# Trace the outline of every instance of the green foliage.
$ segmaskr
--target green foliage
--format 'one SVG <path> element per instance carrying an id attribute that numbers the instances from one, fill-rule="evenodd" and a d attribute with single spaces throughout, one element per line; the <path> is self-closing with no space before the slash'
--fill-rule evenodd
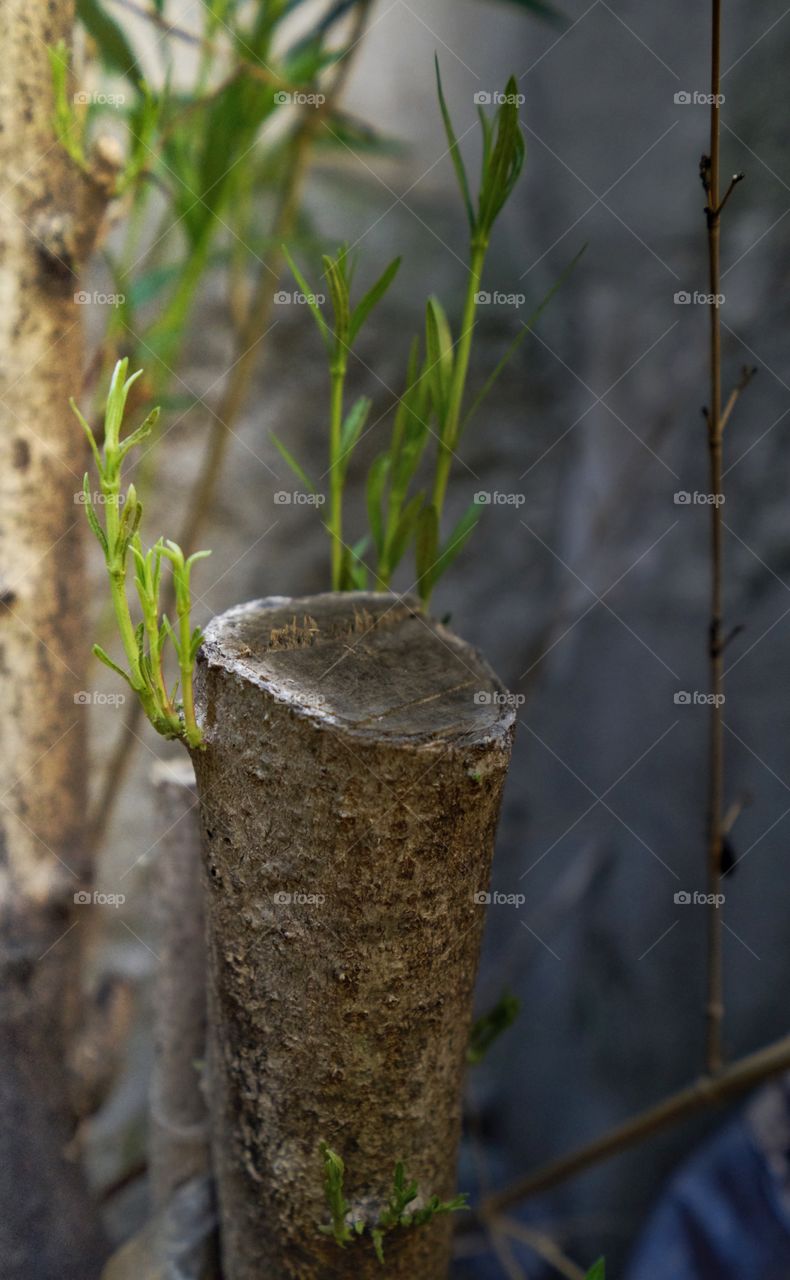
<path id="1" fill-rule="evenodd" d="M 388 447 L 377 455 L 368 472 L 365 495 L 373 563 L 368 571 L 359 546 L 349 547 L 344 542 L 342 506 L 349 461 L 369 419 L 371 404 L 363 398 L 343 417 L 344 390 L 349 352 L 367 317 L 386 292 L 397 270 L 399 259 L 391 263 L 355 308 L 350 301 L 351 270 L 347 250 L 342 247 L 335 258 L 323 257 L 324 274 L 331 302 L 331 323 L 318 295 L 289 254 L 287 258 L 323 339 L 330 365 L 330 511 L 326 525 L 332 544 L 332 589 L 366 589 L 371 578 L 378 589 L 387 589 L 406 552 L 413 548 L 416 587 L 426 605 L 438 582 L 467 544 L 480 518 L 480 509 L 473 502 L 446 536 L 442 535 L 443 512 L 450 471 L 463 431 L 578 258 L 574 260 L 541 301 L 467 407 L 466 388 L 480 282 L 491 232 L 522 171 L 525 149 L 519 120 L 517 84 L 511 76 L 492 119 L 479 109 L 482 138 L 480 178 L 476 198 L 473 193 L 444 94 L 437 61 L 436 67 L 438 100 L 451 158 L 469 224 L 469 275 L 460 330 L 456 335 L 440 299 L 431 296 L 426 304 L 423 336 L 414 338 L 409 349 L 404 388 L 395 411 Z M 431 488 L 420 487 L 420 472 L 431 439 L 436 441 Z M 315 487 L 279 439 L 275 439 L 278 450 L 303 484 Z"/>
<path id="2" fill-rule="evenodd" d="M 473 1065 L 480 1062 L 493 1044 L 516 1020 L 520 1011 L 520 1004 L 517 998 L 505 990 L 495 1005 L 478 1019 L 473 1025 L 467 1050 L 467 1062 Z"/>
<path id="3" fill-rule="evenodd" d="M 586 1276 L 586 1280 L 605 1280 L 605 1263 L 603 1258 L 601 1258 L 591 1267 Z"/>
<path id="4" fill-rule="evenodd" d="M 365 584 L 366 577 L 358 549 L 346 546 L 343 535 L 343 500 L 348 467 L 355 448 L 362 434 L 372 404 L 365 396 L 358 399 L 346 414 L 345 409 L 345 387 L 349 358 L 355 341 L 369 316 L 388 290 L 400 266 L 400 257 L 393 260 L 356 304 L 351 303 L 351 287 L 355 268 L 346 246 L 341 246 L 335 257 L 322 256 L 323 272 L 331 303 L 332 323 L 328 322 L 319 299 L 323 295 L 311 285 L 286 249 L 285 256 L 318 328 L 328 354 L 330 381 L 329 462 L 330 503 L 326 526 L 331 540 L 331 584 L 333 590 L 357 589 Z M 301 467 L 276 438 L 275 443 L 281 454 L 300 478 L 312 487 Z"/>
<path id="5" fill-rule="evenodd" d="M 128 359 L 117 362 L 106 399 L 103 445 L 100 449 L 92 429 L 72 399 L 71 406 L 87 435 L 98 473 L 105 524 L 101 524 L 91 492 L 89 473 L 84 475 L 83 492 L 87 519 L 104 555 L 116 623 L 128 666 L 126 671 L 98 645 L 93 646 L 94 655 L 129 684 L 154 727 L 166 738 L 181 738 L 191 749 L 203 746 L 202 734 L 194 716 L 193 677 L 195 658 L 202 639 L 200 629 L 191 627 L 191 594 L 190 579 L 192 564 L 211 553 L 201 551 L 186 559 L 176 543 L 160 539 L 144 552 L 139 531 L 143 511 L 133 483 L 122 496 L 122 466 L 129 451 L 149 438 L 160 412 L 155 408 L 137 429 L 121 440 L 121 432 L 129 392 L 142 370 L 127 378 Z M 163 559 L 169 561 L 172 570 L 176 603 L 176 627 L 160 611 L 160 594 Z M 180 698 L 178 702 L 179 682 L 169 691 L 165 680 L 164 661 L 168 639 L 175 650 L 180 672 Z M 136 625 L 132 621 L 126 587 L 130 554 L 141 619 Z"/>
<path id="6" fill-rule="evenodd" d="M 135 87 L 143 78 L 135 55 L 123 30 L 110 15 L 100 0 L 77 0 L 77 17 L 95 42 L 102 60 L 109 70 L 128 78 Z"/>
<path id="7" fill-rule="evenodd" d="M 269 272 L 268 258 L 278 255 L 283 230 L 272 243 L 261 230 L 261 206 L 275 195 L 275 205 L 300 168 L 305 125 L 316 119 L 323 72 L 349 51 L 343 20 L 365 0 L 323 0 L 295 36 L 291 19 L 296 4 L 288 0 L 251 6 L 236 0 L 207 0 L 198 8 L 202 27 L 183 32 L 176 23 L 168 28 L 164 0 L 152 0 L 146 13 L 157 35 L 150 82 L 145 82 L 135 41 L 110 13 L 104 0 L 77 0 L 78 18 L 90 36 L 104 69 L 125 79 L 124 94 L 92 95 L 88 103 L 74 102 L 65 45 L 51 51 L 56 137 L 83 172 L 90 172 L 90 143 L 103 112 L 126 126 L 127 161 L 112 194 L 127 197 L 125 231 L 119 248 L 104 250 L 115 290 L 126 301 L 108 315 L 106 372 L 110 372 L 118 348 L 147 363 L 158 393 L 173 376 L 189 329 L 195 295 L 209 267 L 220 263 L 226 271 L 229 299 L 246 273 Z M 199 49 L 189 81 L 176 68 L 175 51 L 185 39 Z M 334 107 L 320 133 L 324 148 L 345 145 L 334 133 Z M 159 203 L 152 221 L 153 191 Z"/>
<path id="8" fill-rule="evenodd" d="M 467 1209 L 467 1195 L 461 1194 L 448 1201 L 442 1201 L 434 1195 L 422 1205 L 412 1208 L 419 1195 L 418 1182 L 407 1177 L 403 1162 L 398 1162 L 395 1167 L 392 1184 L 385 1206 L 374 1220 L 354 1216 L 352 1206 L 345 1200 L 344 1187 L 345 1166 L 341 1157 L 322 1141 L 320 1147 L 325 1173 L 324 1189 L 332 1223 L 318 1227 L 321 1233 L 332 1236 L 340 1248 L 362 1236 L 368 1236 L 379 1262 L 385 1264 L 384 1248 L 386 1237 L 391 1233 L 400 1229 L 419 1228 L 437 1216 Z"/>
<path id="9" fill-rule="evenodd" d="M 324 1162 L 325 1176 L 324 1187 L 325 1195 L 331 1218 L 331 1225 L 320 1227 L 322 1233 L 332 1235 L 338 1245 L 342 1247 L 353 1238 L 353 1232 L 346 1219 L 351 1209 L 344 1196 L 344 1176 L 345 1168 L 344 1161 L 322 1141 L 319 1147 Z"/>

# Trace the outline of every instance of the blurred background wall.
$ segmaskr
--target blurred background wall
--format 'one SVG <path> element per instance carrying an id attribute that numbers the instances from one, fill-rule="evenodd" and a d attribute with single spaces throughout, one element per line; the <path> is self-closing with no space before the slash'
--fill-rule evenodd
<path id="1" fill-rule="evenodd" d="M 459 135 L 475 123 L 474 94 L 495 91 L 517 73 L 528 152 L 522 184 L 496 231 L 484 287 L 524 298 L 482 308 L 474 369 L 479 383 L 542 295 L 585 242 L 586 254 L 524 345 L 465 440 L 452 500 L 459 516 L 477 491 L 511 496 L 488 506 L 480 529 L 439 589 L 434 610 L 484 651 L 523 704 L 495 866 L 495 887 L 524 895 L 524 905 L 491 907 L 480 987 L 481 1008 L 508 987 L 522 1000 L 521 1018 L 471 1076 L 468 1101 L 484 1145 L 485 1176 L 495 1185 L 567 1150 L 698 1075 L 703 1063 L 705 908 L 675 903 L 676 892 L 704 888 L 706 709 L 674 701 L 676 693 L 706 689 L 708 507 L 674 497 L 706 491 L 706 310 L 674 296 L 707 291 L 703 198 L 697 167 L 707 143 L 708 114 L 692 95 L 707 90 L 708 16 L 705 5 L 562 0 L 563 26 L 542 23 L 509 3 L 437 0 L 427 6 L 381 0 L 348 89 L 347 106 L 405 145 L 395 155 L 352 154 L 318 165 L 310 185 L 309 207 L 323 240 L 358 243 L 363 273 L 403 251 L 404 268 L 352 361 L 353 391 L 371 394 L 381 414 L 402 387 L 406 351 L 430 290 L 457 316 L 465 278 L 465 226 L 435 100 L 432 59 L 437 51 Z M 790 940 L 786 865 L 790 807 L 790 518 L 786 456 L 790 429 L 787 291 L 790 197 L 787 139 L 790 18 L 779 0 L 757 6 L 734 0 L 725 5 L 723 171 L 748 174 L 727 208 L 723 244 L 725 382 L 732 385 L 744 362 L 760 370 L 726 429 L 726 594 L 729 623 L 745 627 L 727 652 L 728 799 L 752 798 L 733 835 L 738 865 L 725 887 L 726 1043 L 731 1056 L 747 1052 L 786 1030 L 786 977 Z M 215 554 L 197 573 L 198 621 L 245 598 L 321 590 L 327 583 L 327 546 L 313 508 L 275 503 L 274 493 L 294 486 L 267 434 L 273 428 L 315 476 L 323 473 L 327 390 L 321 346 L 305 308 L 282 306 L 203 541 Z M 605 1250 L 615 1273 L 667 1171 L 718 1116 L 681 1127 L 557 1190 L 529 1210 L 587 1258 Z M 128 895 L 123 915 L 108 914 L 95 966 L 139 975 L 142 1000 L 155 967 L 145 886 L 159 837 L 148 784 L 153 759 L 169 749 L 147 729 L 102 856 L 101 882 Z M 162 479 L 151 498 L 152 525 L 167 533 L 197 466 L 207 418 L 203 404 L 225 377 L 230 343 L 210 286 L 196 316 L 182 392 L 194 405 L 168 434 L 160 456 Z M 142 1030 L 121 1090 L 96 1127 L 93 1158 L 107 1177 L 137 1143 L 147 1049 Z M 122 713 L 107 705 L 92 710 L 97 765 L 105 758 Z M 474 158 L 479 136 L 472 128 L 463 149 Z M 359 456 L 367 462 L 377 450 L 374 432 Z M 361 465 L 351 487 L 361 497 Z"/>

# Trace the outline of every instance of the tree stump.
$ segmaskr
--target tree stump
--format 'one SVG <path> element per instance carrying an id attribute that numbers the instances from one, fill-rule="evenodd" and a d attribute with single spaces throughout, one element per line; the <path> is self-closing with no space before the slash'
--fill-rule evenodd
<path id="1" fill-rule="evenodd" d="M 479 899 L 487 888 L 501 793 L 509 762 L 515 717 L 506 692 L 480 655 L 445 628 L 421 614 L 416 601 L 386 595 L 349 593 L 261 600 L 231 610 L 209 624 L 198 663 L 197 693 L 207 747 L 194 753 L 203 828 L 208 936 L 209 1032 L 208 1073 L 226 1280 L 312 1280 L 353 1275 L 361 1280 L 382 1275 L 367 1233 L 342 1248 L 318 1229 L 330 1220 L 319 1144 L 324 1141 L 345 1160 L 345 1194 L 354 1214 L 373 1222 L 387 1199 L 398 1160 L 419 1184 L 419 1203 L 454 1195 L 464 1065 L 484 911 Z M 386 1237 L 387 1276 L 404 1280 L 443 1280 L 449 1267 L 452 1220 L 444 1215 L 423 1226 L 399 1228 Z"/>

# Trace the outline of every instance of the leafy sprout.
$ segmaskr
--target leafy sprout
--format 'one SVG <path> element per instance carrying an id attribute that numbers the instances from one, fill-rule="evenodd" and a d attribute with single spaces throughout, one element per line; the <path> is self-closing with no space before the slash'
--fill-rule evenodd
<path id="1" fill-rule="evenodd" d="M 72 399 L 70 403 L 88 438 L 98 474 L 104 518 L 103 526 L 95 509 L 88 472 L 84 475 L 83 492 L 87 519 L 104 555 L 114 614 L 128 669 L 115 662 L 98 643 L 93 648 L 94 655 L 129 684 L 155 729 L 166 738 L 183 740 L 190 749 L 203 746 L 203 735 L 196 721 L 193 692 L 193 669 L 202 634 L 199 628 L 191 628 L 191 571 L 193 564 L 211 553 L 204 550 L 186 558 L 175 542 L 159 540 L 144 552 L 139 530 L 143 511 L 133 484 L 122 495 L 122 466 L 129 451 L 149 437 L 159 416 L 159 408 L 153 409 L 137 429 L 120 439 L 129 391 L 143 371 L 128 376 L 128 359 L 116 363 L 106 401 L 103 444 L 100 450 L 92 429 Z M 160 592 L 163 560 L 171 563 L 176 601 L 176 626 L 160 613 Z M 173 645 L 181 679 L 169 690 L 165 675 L 165 654 L 168 641 Z M 127 593 L 127 579 L 130 562 L 134 568 L 134 580 L 141 617 L 136 625 L 132 619 Z"/>
<path id="2" fill-rule="evenodd" d="M 385 1263 L 384 1246 L 386 1237 L 395 1230 L 421 1227 L 437 1216 L 464 1210 L 468 1207 L 466 1194 L 461 1194 L 445 1202 L 434 1195 L 422 1205 L 412 1208 L 419 1195 L 418 1183 L 407 1176 L 403 1162 L 399 1161 L 395 1167 L 391 1188 L 385 1205 L 375 1218 L 354 1217 L 353 1208 L 346 1200 L 344 1190 L 345 1165 L 341 1157 L 322 1141 L 319 1145 L 325 1172 L 324 1189 L 332 1223 L 318 1227 L 321 1233 L 332 1236 L 337 1244 L 342 1247 L 362 1236 L 368 1235 L 375 1254 L 381 1264 Z"/>
<path id="3" fill-rule="evenodd" d="M 364 396 L 357 399 L 349 410 L 345 412 L 345 388 L 349 359 L 355 340 L 370 314 L 389 288 L 400 266 L 400 258 L 394 258 L 356 305 L 351 304 L 353 265 L 346 246 L 341 246 L 334 258 L 324 254 L 322 261 L 332 308 L 332 323 L 327 322 L 317 294 L 285 248 L 285 256 L 313 316 L 328 354 L 330 379 L 329 466 L 330 499 L 327 526 L 331 544 L 331 584 L 333 590 L 354 589 L 365 585 L 358 549 L 347 547 L 344 542 L 343 499 L 349 462 L 365 426 L 372 402 Z M 278 450 L 300 479 L 314 492 L 315 488 L 301 467 L 277 438 L 273 437 Z"/>
<path id="4" fill-rule="evenodd" d="M 347 249 L 323 260 L 334 319 L 330 325 L 315 292 L 289 255 L 288 260 L 328 351 L 330 370 L 330 511 L 326 526 L 332 543 L 332 589 L 366 589 L 369 569 L 361 559 L 369 544 L 373 552 L 372 577 L 378 589 L 389 589 L 395 570 L 413 547 L 417 590 L 426 605 L 436 585 L 472 536 L 481 512 L 473 502 L 446 536 L 442 534 L 443 513 L 451 467 L 463 432 L 551 298 L 578 261 L 578 255 L 533 311 L 469 405 L 466 390 L 480 284 L 492 229 L 514 189 L 523 167 L 525 148 L 518 113 L 520 98 L 514 77 L 510 78 L 493 117 L 478 109 L 483 142 L 478 193 L 474 196 L 446 101 L 437 60 L 437 93 L 451 158 L 469 225 L 469 261 L 467 287 L 459 333 L 455 334 L 440 299 L 431 296 L 426 305 L 423 337 L 415 337 L 410 346 L 404 388 L 396 409 L 388 447 L 374 459 L 365 481 L 369 535 L 351 547 L 344 542 L 343 497 L 349 459 L 361 436 L 370 413 L 370 402 L 362 396 L 344 418 L 344 391 L 349 351 L 365 320 L 386 291 L 399 266 L 396 258 L 355 308 L 350 303 L 351 272 Z M 282 457 L 308 489 L 315 493 L 315 484 L 277 436 L 272 437 Z M 421 485 L 418 479 L 431 439 L 437 442 L 431 482 Z"/>

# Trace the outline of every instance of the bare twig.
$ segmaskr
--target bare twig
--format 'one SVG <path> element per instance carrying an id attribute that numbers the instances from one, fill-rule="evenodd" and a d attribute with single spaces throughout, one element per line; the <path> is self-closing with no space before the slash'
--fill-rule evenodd
<path id="1" fill-rule="evenodd" d="M 481 1206 L 481 1216 L 499 1214 L 518 1202 L 548 1189 L 585 1170 L 630 1148 L 653 1134 L 671 1126 L 699 1111 L 729 1101 L 760 1083 L 790 1069 L 790 1036 L 787 1036 L 723 1069 L 714 1077 L 707 1075 L 568 1155 L 551 1162 L 508 1187 L 484 1199 Z"/>
<path id="2" fill-rule="evenodd" d="M 503 1216 L 494 1216 L 491 1221 L 492 1228 L 525 1244 L 554 1270 L 568 1280 L 585 1280 L 586 1273 L 579 1266 L 566 1256 L 553 1239 L 545 1233 L 526 1226 L 517 1220 Z"/>
<path id="3" fill-rule="evenodd" d="M 740 395 L 746 388 L 757 372 L 757 367 L 744 366 L 739 381 L 730 393 L 721 415 L 720 422 L 720 432 L 723 433 L 725 427 Z M 723 201 L 720 207 L 720 212 L 723 205 Z"/>
<path id="4" fill-rule="evenodd" d="M 708 238 L 709 286 L 710 401 L 707 414 L 709 458 L 710 493 L 718 499 L 722 488 L 721 327 L 718 300 L 720 285 L 720 222 L 721 206 L 719 201 L 720 127 L 719 118 L 721 77 L 720 60 L 722 0 L 712 0 L 710 154 L 702 163 L 702 175 L 707 197 L 706 217 Z M 707 873 L 709 893 L 719 895 L 722 870 L 723 839 L 722 818 L 724 799 L 724 754 L 722 705 L 724 680 L 722 633 L 723 621 L 723 521 L 720 501 L 711 502 L 711 607 L 709 632 L 710 691 L 712 695 L 709 750 L 708 829 Z M 706 1024 L 706 1063 L 708 1074 L 716 1074 L 722 1067 L 723 984 L 722 979 L 722 913 L 716 906 L 708 911 L 708 946 Z"/>

